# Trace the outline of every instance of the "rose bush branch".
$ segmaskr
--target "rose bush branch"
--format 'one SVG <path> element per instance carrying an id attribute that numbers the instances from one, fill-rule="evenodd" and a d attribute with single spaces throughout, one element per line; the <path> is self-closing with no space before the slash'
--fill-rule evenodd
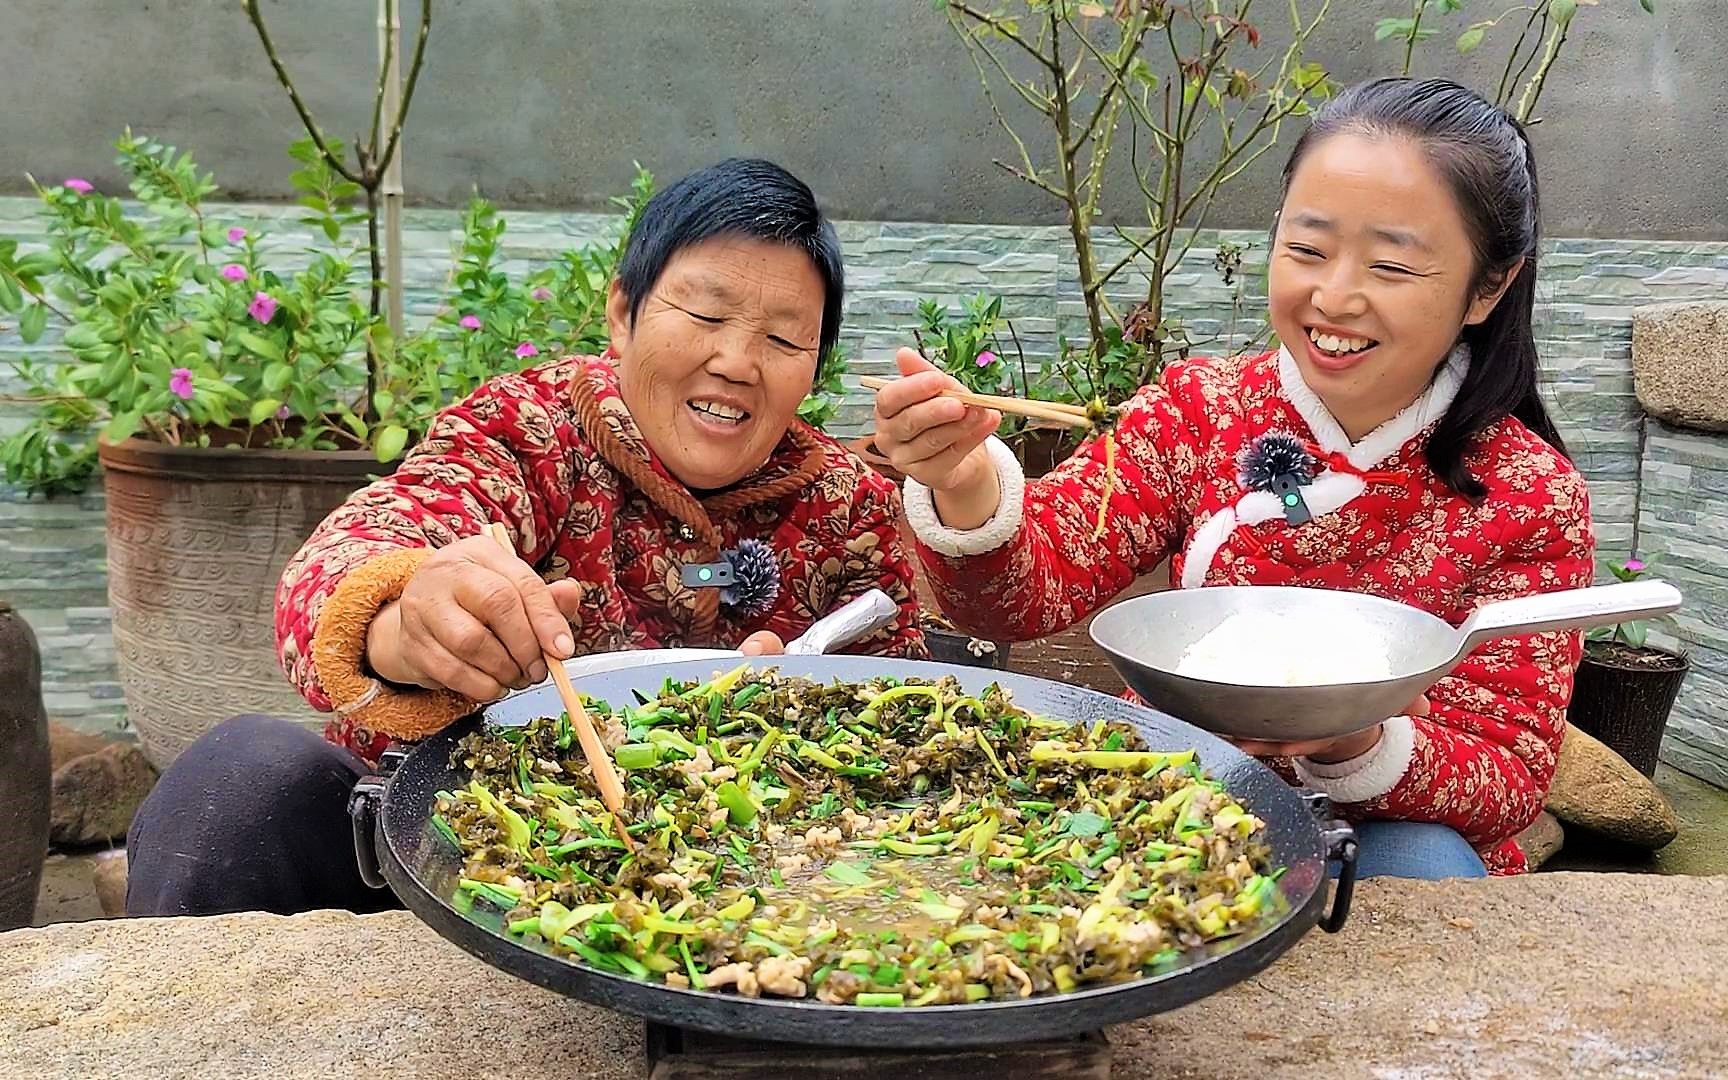
<path id="1" fill-rule="evenodd" d="M 1498 11 L 1493 17 L 1469 23 L 1455 38 L 1458 53 L 1469 54 L 1484 46 L 1488 34 L 1509 21 L 1520 29 L 1506 57 L 1493 99 L 1522 123 L 1531 124 L 1539 122 L 1534 112 L 1570 34 L 1580 6 L 1597 7 L 1601 0 L 1542 0 L 1505 6 L 1504 0 L 1492 0 L 1485 6 L 1478 0 L 1477 6 Z M 1441 34 L 1440 18 L 1463 13 L 1468 0 L 1411 0 L 1411 13 L 1407 16 L 1382 19 L 1376 25 L 1376 40 L 1401 43 L 1404 59 L 1402 73 L 1410 75 L 1415 46 Z M 1655 14 L 1655 0 L 1636 0 L 1645 14 Z"/>

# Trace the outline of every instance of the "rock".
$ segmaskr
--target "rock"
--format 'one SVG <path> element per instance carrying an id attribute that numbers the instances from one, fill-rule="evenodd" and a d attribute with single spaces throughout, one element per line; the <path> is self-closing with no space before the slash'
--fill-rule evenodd
<path id="1" fill-rule="evenodd" d="M 101 751 L 109 744 L 109 740 L 50 720 L 48 727 L 51 764 L 52 770 L 56 771 L 74 759 Z"/>
<path id="2" fill-rule="evenodd" d="M 1645 306 L 1633 313 L 1633 364 L 1636 398 L 1648 413 L 1670 424 L 1710 431 L 1728 431 L 1728 301 L 1705 301 Z"/>
<path id="3" fill-rule="evenodd" d="M 128 863 L 127 854 L 124 848 L 98 853 L 91 872 L 97 896 L 105 915 L 110 918 L 124 917 L 127 885 Z"/>
<path id="4" fill-rule="evenodd" d="M 1547 810 L 1565 824 L 1585 828 L 1619 842 L 1653 850 L 1665 846 L 1679 833 L 1679 819 L 1663 792 L 1611 749 L 1579 729 L 1568 726 L 1547 800 Z"/>
<path id="5" fill-rule="evenodd" d="M 1559 820 L 1550 812 L 1545 809 L 1536 820 L 1515 838 L 1526 858 L 1529 868 L 1533 870 L 1541 866 L 1561 850 L 1564 842 L 1564 830 Z"/>
<path id="6" fill-rule="evenodd" d="M 134 814 L 155 783 L 156 772 L 135 743 L 109 742 L 97 751 L 72 758 L 54 771 L 52 785 L 51 842 L 62 845 L 100 844 L 124 838 Z"/>

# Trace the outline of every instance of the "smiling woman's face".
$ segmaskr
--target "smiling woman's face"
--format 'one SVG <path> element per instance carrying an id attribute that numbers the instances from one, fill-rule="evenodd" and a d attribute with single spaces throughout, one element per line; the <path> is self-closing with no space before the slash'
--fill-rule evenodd
<path id="1" fill-rule="evenodd" d="M 719 237 L 685 248 L 670 259 L 631 323 L 628 299 L 614 282 L 607 309 L 611 341 L 619 357 L 620 395 L 654 453 L 680 482 L 695 490 L 710 490 L 734 484 L 763 465 L 794 420 L 798 406 L 810 391 L 816 370 L 825 295 L 824 283 L 809 255 L 796 248 L 749 238 Z"/>
<path id="2" fill-rule="evenodd" d="M 1474 295 L 1475 257 L 1467 227 L 1450 190 L 1413 140 L 1338 133 L 1315 146 L 1296 169 L 1282 206 L 1269 268 L 1268 300 L 1273 328 L 1294 359 L 1304 379 L 1352 438 L 1359 439 L 1421 396 L 1465 326 L 1486 320 L 1503 290 Z"/>

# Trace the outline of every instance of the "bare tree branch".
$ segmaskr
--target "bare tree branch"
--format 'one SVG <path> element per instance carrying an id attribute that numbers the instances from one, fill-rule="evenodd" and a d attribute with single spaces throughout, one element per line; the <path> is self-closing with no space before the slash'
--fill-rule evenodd
<path id="1" fill-rule="evenodd" d="M 432 0 L 421 0 L 421 16 L 418 33 L 400 103 L 386 147 L 374 165 L 380 174 L 387 168 L 395 153 L 413 97 L 424 60 L 432 16 Z"/>
<path id="2" fill-rule="evenodd" d="M 1051 60 L 1043 52 L 1041 47 L 1035 48 L 1015 29 L 1005 24 L 1003 20 L 987 13 L 982 12 L 959 0 L 949 0 L 949 11 L 957 11 L 987 27 L 1026 52 L 1048 70 L 1059 71 L 1059 67 L 1053 69 Z M 970 33 L 961 28 L 962 33 L 969 37 Z"/>
<path id="3" fill-rule="evenodd" d="M 334 171 L 350 182 L 361 184 L 363 178 L 351 171 L 345 163 L 332 152 L 323 133 L 280 60 L 259 8 L 258 0 L 242 0 L 245 13 L 255 29 L 269 61 L 279 81 L 286 91 L 310 138 Z"/>

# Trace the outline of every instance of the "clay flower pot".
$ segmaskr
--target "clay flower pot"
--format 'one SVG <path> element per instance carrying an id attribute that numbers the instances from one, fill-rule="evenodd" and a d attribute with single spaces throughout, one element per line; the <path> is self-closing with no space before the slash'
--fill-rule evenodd
<path id="1" fill-rule="evenodd" d="M 162 771 L 200 734 L 234 714 L 261 713 L 323 725 L 282 674 L 275 652 L 273 608 L 276 585 L 285 564 L 324 517 L 370 477 L 391 471 L 369 452 L 177 447 L 129 438 L 99 447 L 106 487 L 109 590 L 118 665 L 129 717 L 152 764 Z"/>
<path id="2" fill-rule="evenodd" d="M 28 925 L 32 920 L 48 843 L 51 789 L 50 749 L 42 696 L 40 652 L 31 628 L 9 604 L 0 600 L 0 807 L 4 807 L 4 825 L 0 827 L 0 932 Z"/>

